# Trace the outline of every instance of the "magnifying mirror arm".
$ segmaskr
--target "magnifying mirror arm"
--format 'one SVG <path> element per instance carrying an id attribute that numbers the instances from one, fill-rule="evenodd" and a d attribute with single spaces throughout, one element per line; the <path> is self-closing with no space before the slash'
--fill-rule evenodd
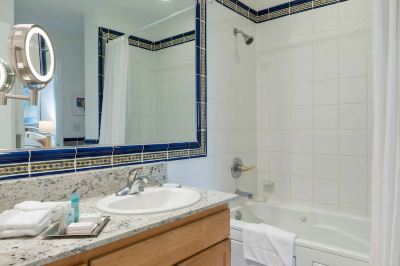
<path id="1" fill-rule="evenodd" d="M 29 94 L 29 96 L 19 95 L 7 94 L 3 92 L 0 92 L 0 105 L 7 105 L 8 99 L 25 100 L 29 101 L 30 106 L 31 105 L 35 105 L 36 106 L 38 102 L 38 91 L 36 90 L 31 90 Z"/>

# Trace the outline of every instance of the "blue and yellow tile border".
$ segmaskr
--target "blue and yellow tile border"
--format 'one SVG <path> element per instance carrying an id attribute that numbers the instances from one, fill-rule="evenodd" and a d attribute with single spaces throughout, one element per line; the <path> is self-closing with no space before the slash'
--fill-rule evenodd
<path id="1" fill-rule="evenodd" d="M 167 39 L 152 43 L 141 42 L 141 44 L 134 39 L 130 43 L 143 46 L 144 49 L 148 48 L 158 50 L 191 41 L 195 41 L 196 53 L 196 101 L 197 139 L 193 142 L 160 144 L 148 145 L 104 146 L 99 145 L 76 147 L 67 147 L 55 149 L 36 150 L 0 151 L 0 181 L 3 180 L 33 177 L 43 175 L 50 175 L 95 169 L 116 167 L 120 166 L 187 159 L 207 156 L 207 136 L 206 132 L 207 126 L 207 114 L 206 110 L 207 104 L 206 100 L 207 96 L 206 49 L 206 0 L 200 0 L 196 5 L 196 24 L 195 31 L 181 34 Z M 103 42 L 99 40 L 99 55 L 103 48 Z M 99 59 L 99 75 L 102 66 Z M 90 140 L 96 145 L 98 140 Z M 99 81 L 99 88 L 103 83 Z"/>
<path id="2" fill-rule="evenodd" d="M 231 0 L 214 0 L 220 4 L 245 17 L 255 23 L 261 23 L 283 17 L 318 8 L 347 1 L 349 0 L 296 0 L 285 3 L 265 9 L 261 10 L 255 10 L 239 1 Z"/>

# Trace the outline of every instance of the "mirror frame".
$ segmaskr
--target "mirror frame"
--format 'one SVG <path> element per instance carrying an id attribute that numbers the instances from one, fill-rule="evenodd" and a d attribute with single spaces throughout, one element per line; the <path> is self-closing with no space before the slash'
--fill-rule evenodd
<path id="1" fill-rule="evenodd" d="M 197 130 L 196 132 L 197 140 L 193 142 L 169 143 L 142 145 L 127 145 L 105 146 L 96 145 L 45 149 L 19 150 L 8 150 L 0 151 L 0 181 L 5 180 L 73 172 L 129 165 L 171 161 L 203 157 L 207 157 L 207 73 L 206 50 L 206 0 L 197 0 L 196 5 L 195 27 L 196 67 L 196 124 Z M 98 43 L 99 52 L 102 48 L 103 39 L 99 36 Z M 89 139 L 85 144 L 97 144 L 95 139 L 92 143 Z M 99 57 L 99 73 L 102 64 Z M 102 86 L 100 76 L 99 78 L 99 88 Z M 99 34 L 102 29 L 99 27 Z"/>

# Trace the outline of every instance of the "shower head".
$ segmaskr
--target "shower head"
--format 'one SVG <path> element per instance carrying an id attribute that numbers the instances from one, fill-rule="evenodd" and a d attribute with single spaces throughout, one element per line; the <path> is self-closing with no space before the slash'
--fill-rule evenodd
<path id="1" fill-rule="evenodd" d="M 243 37 L 246 45 L 249 45 L 253 43 L 254 39 L 254 37 L 253 37 L 249 35 L 248 35 L 242 31 L 237 29 L 238 28 L 234 28 L 233 32 L 236 37 L 239 34 L 241 34 Z"/>

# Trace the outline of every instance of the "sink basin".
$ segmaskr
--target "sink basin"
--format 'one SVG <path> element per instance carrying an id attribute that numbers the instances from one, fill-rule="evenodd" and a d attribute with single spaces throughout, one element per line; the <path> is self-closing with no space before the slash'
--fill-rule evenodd
<path id="1" fill-rule="evenodd" d="M 184 188 L 170 188 L 157 187 L 153 188 L 147 188 L 142 192 L 134 195 L 120 196 L 112 195 L 102 199 L 96 203 L 96 207 L 102 211 L 115 214 L 144 214 L 157 213 L 175 210 L 195 204 L 200 200 L 201 196 L 199 192 Z"/>

